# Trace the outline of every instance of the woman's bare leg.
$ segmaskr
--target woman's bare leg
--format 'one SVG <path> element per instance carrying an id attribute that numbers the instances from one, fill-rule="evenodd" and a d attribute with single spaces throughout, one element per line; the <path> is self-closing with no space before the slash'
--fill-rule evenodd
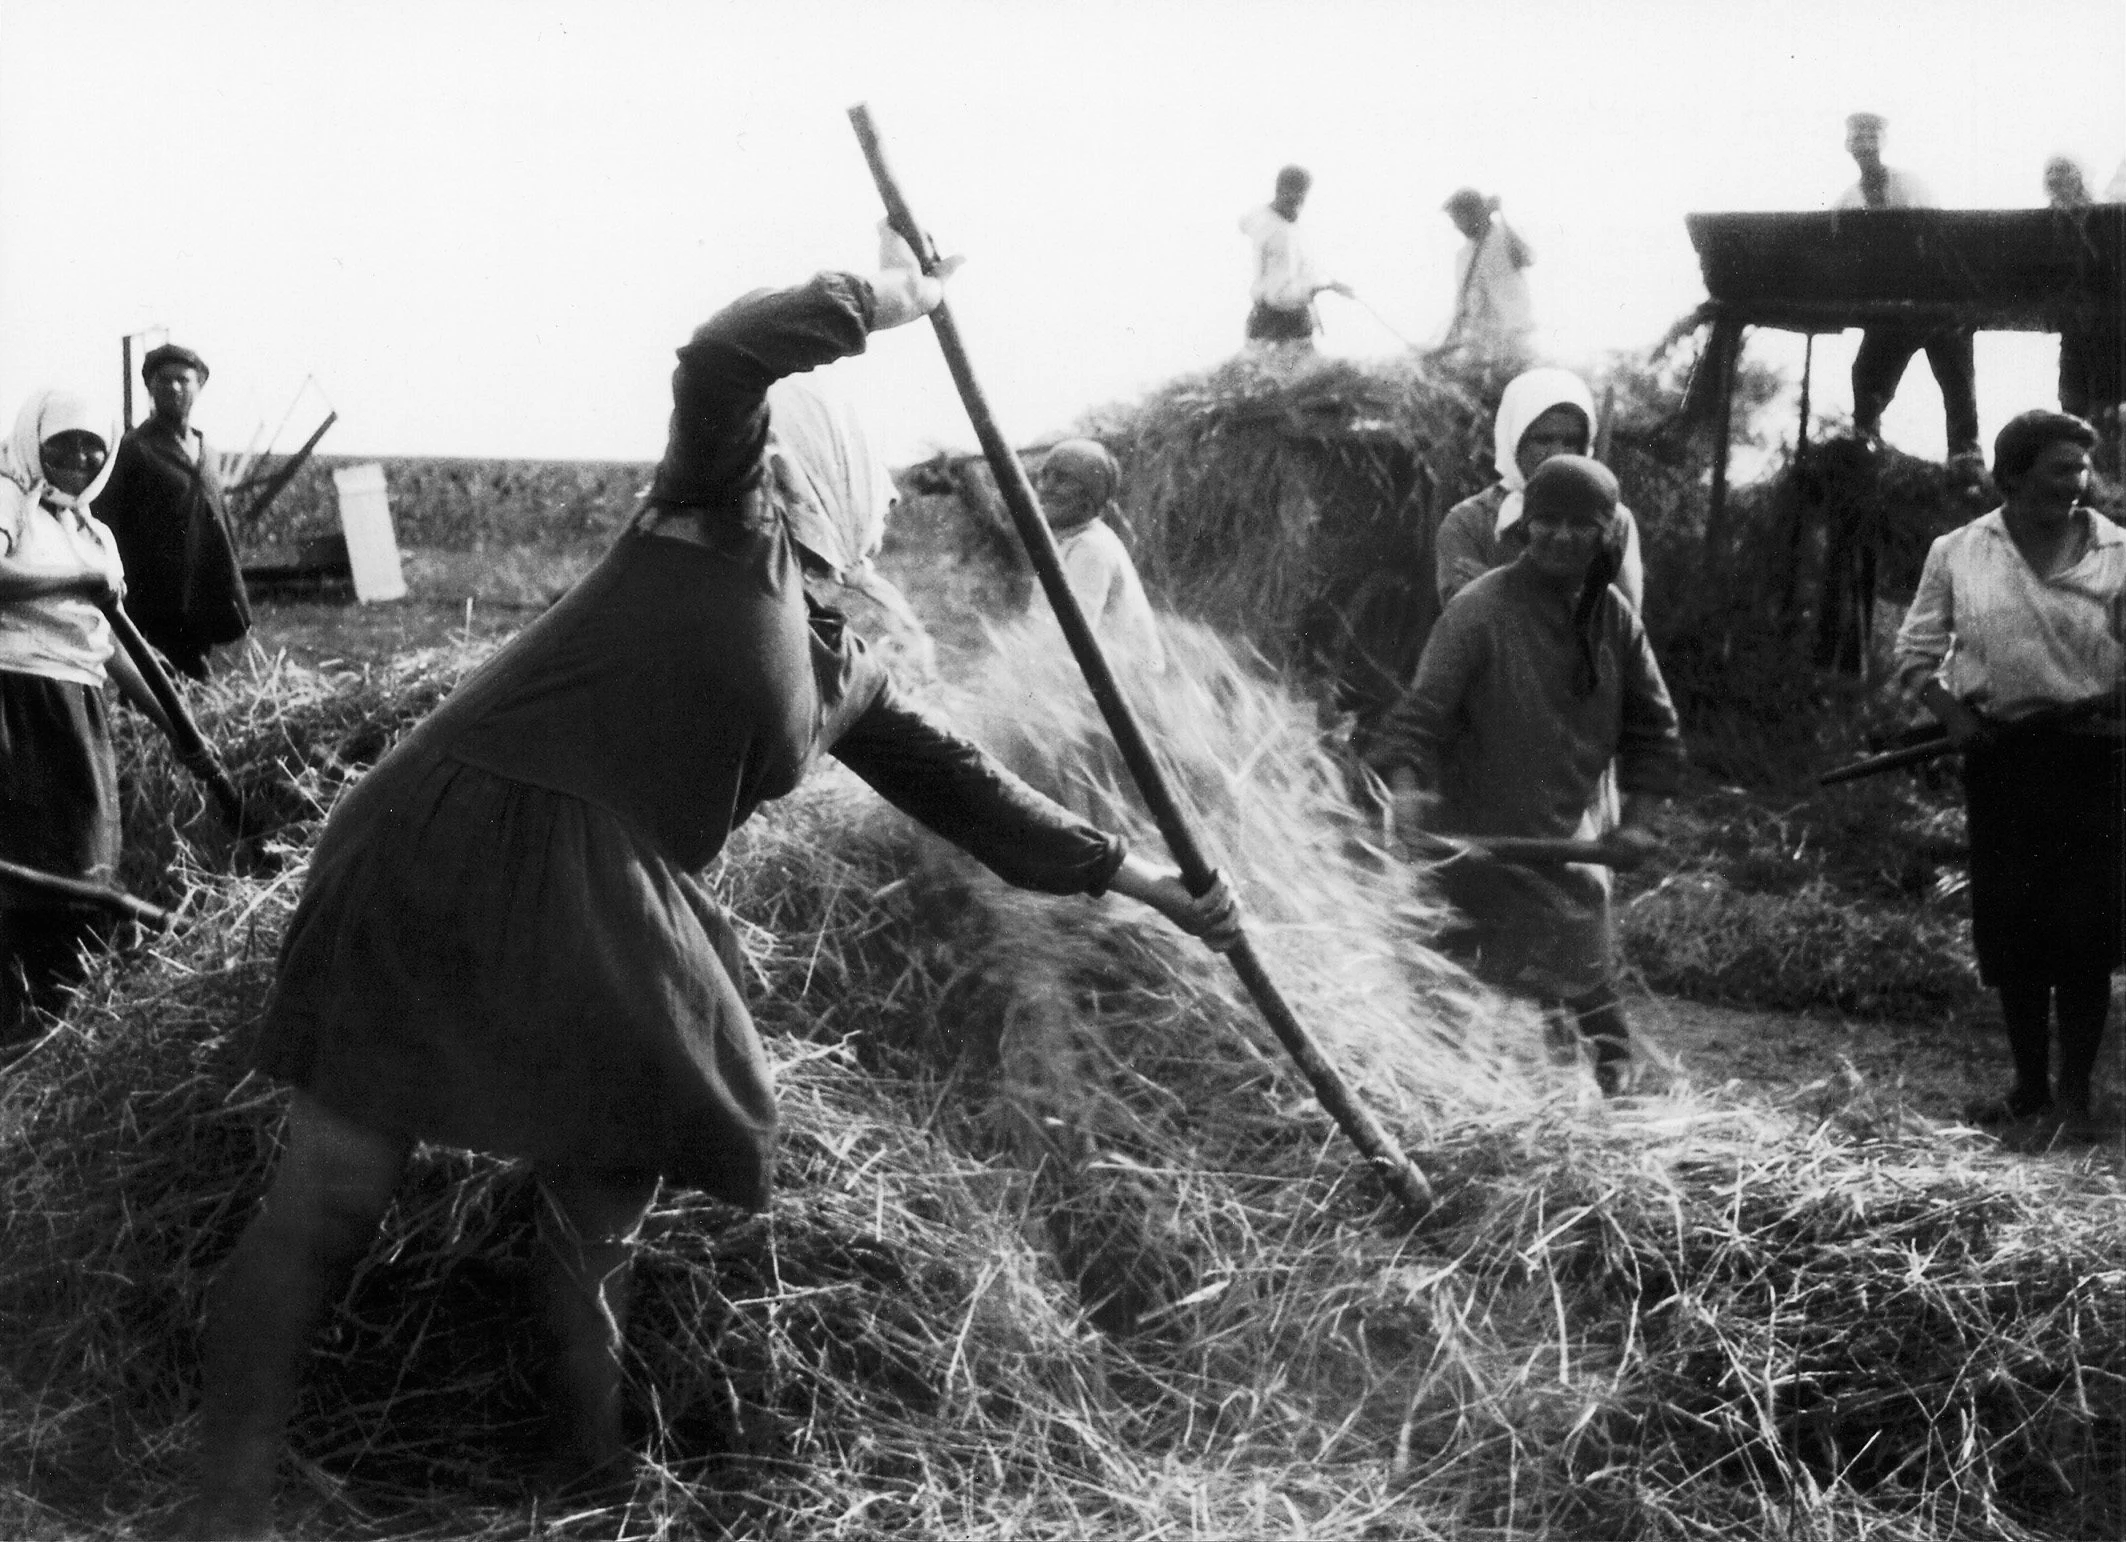
<path id="1" fill-rule="evenodd" d="M 630 1455 L 622 1430 L 623 1376 L 621 1355 L 628 1310 L 629 1278 L 635 1237 L 656 1193 L 655 1175 L 593 1175 L 542 1166 L 536 1171 L 542 1191 L 538 1283 L 542 1315 L 550 1343 L 549 1390 L 553 1443 L 547 1477 L 559 1484 L 593 1484 L 625 1475 Z"/>
<path id="2" fill-rule="evenodd" d="M 269 1535 L 275 1473 L 285 1425 L 300 1387 L 302 1366 L 318 1316 L 368 1247 L 406 1164 L 411 1143 L 346 1120 L 298 1091 L 288 1115 L 287 1148 L 264 1202 L 210 1291 L 205 1335 L 200 1447 L 200 1492 L 191 1525 L 201 1537 L 245 1538 Z"/>

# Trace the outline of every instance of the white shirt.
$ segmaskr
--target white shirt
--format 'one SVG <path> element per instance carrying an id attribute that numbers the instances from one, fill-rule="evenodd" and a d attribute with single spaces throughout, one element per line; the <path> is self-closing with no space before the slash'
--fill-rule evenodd
<path id="1" fill-rule="evenodd" d="M 1295 222 L 1288 220 L 1267 204 L 1250 211 L 1239 221 L 1239 228 L 1255 245 L 1255 273 L 1250 288 L 1250 298 L 1277 309 L 1297 311 L 1308 306 L 1317 290 L 1328 282 L 1313 263 Z"/>
<path id="2" fill-rule="evenodd" d="M 95 604 L 77 596 L 50 596 L 0 603 L 0 670 L 101 687 L 114 645 L 107 621 Z M 122 587 L 123 569 L 113 538 L 97 520 L 76 509 L 51 510 L 12 482 L 0 478 L 0 555 L 28 567 L 77 571 L 86 567 L 102 571 L 116 587 Z"/>
<path id="3" fill-rule="evenodd" d="M 2016 546 L 1998 509 L 1932 542 L 1914 599 L 1897 636 L 1895 655 L 1899 682 L 1911 690 L 1936 677 L 1950 693 L 2006 721 L 2117 689 L 2126 658 L 2121 636 L 2121 607 L 2126 604 L 2126 532 L 2086 508 L 2076 513 L 2090 531 L 2089 546 L 2079 560 L 2051 578 L 2040 578 Z"/>
<path id="4" fill-rule="evenodd" d="M 1096 519 L 1057 540 L 1065 576 L 1097 637 L 1129 662 L 1153 672 L 1164 671 L 1164 650 L 1154 613 L 1129 553 L 1117 534 L 1102 520 Z"/>
<path id="5" fill-rule="evenodd" d="M 1883 208 L 1931 209 L 1939 206 L 1927 185 L 1912 173 L 1885 167 L 1886 183 Z M 1840 210 L 1866 208 L 1867 204 L 1861 183 L 1857 181 L 1838 198 L 1835 207 Z"/>
<path id="6" fill-rule="evenodd" d="M 1480 351 L 1513 352 L 1524 350 L 1534 327 L 1530 289 L 1522 268 L 1514 262 L 1515 239 L 1495 220 L 1483 238 L 1465 242 L 1456 255 L 1455 281 L 1458 306 L 1451 334 L 1456 340 Z"/>

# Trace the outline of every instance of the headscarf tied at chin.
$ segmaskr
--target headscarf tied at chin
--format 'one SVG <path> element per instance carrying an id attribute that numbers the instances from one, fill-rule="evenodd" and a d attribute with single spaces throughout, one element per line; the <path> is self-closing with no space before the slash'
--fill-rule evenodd
<path id="1" fill-rule="evenodd" d="M 1560 368 L 1542 367 L 1524 372 L 1513 379 L 1504 389 L 1494 423 L 1495 466 L 1508 494 L 1498 512 L 1495 529 L 1500 535 L 1521 519 L 1526 479 L 1518 464 L 1517 453 L 1521 441 L 1535 421 L 1553 408 L 1570 405 L 1583 415 L 1591 438 L 1595 423 L 1595 408 L 1590 388 L 1577 374 Z"/>
<path id="2" fill-rule="evenodd" d="M 31 395 L 20 410 L 0 470 L 25 493 L 53 507 L 80 509 L 84 512 L 106 485 L 115 465 L 118 436 L 116 418 L 93 407 L 85 396 L 66 390 L 50 389 Z M 44 474 L 42 444 L 61 433 L 82 429 L 98 437 L 107 454 L 100 472 L 83 492 L 75 496 L 58 491 Z"/>
<path id="3" fill-rule="evenodd" d="M 1090 513 L 1072 524 L 1051 523 L 1057 534 L 1063 534 L 1119 512 L 1116 501 L 1121 486 L 1121 470 L 1114 457 L 1099 441 L 1088 438 L 1074 438 L 1059 442 L 1046 453 L 1041 464 L 1043 475 L 1054 472 L 1068 477 L 1087 490 Z"/>
<path id="4" fill-rule="evenodd" d="M 766 392 L 770 418 L 766 482 L 792 540 L 815 566 L 840 583 L 859 587 L 882 543 L 888 512 L 898 491 L 850 403 L 817 382 L 799 376 L 777 380 Z"/>

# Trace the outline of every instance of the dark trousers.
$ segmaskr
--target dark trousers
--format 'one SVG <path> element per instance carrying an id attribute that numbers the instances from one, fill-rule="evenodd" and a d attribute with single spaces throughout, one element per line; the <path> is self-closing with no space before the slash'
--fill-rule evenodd
<path id="1" fill-rule="evenodd" d="M 1285 310 L 1257 301 L 1251 310 L 1246 322 L 1246 338 L 1251 341 L 1311 341 L 1315 328 L 1315 318 L 1311 305 L 1297 310 Z"/>
<path id="2" fill-rule="evenodd" d="M 2064 328 L 2060 335 L 2058 399 L 2062 411 L 2093 421 L 2126 398 L 2126 341 L 2118 327 L 2099 323 L 2084 327 Z"/>
<path id="3" fill-rule="evenodd" d="M 1882 413 L 1893 398 L 1912 356 L 1923 348 L 1943 398 L 1948 449 L 1951 455 L 1979 451 L 1979 433 L 1975 394 L 1975 367 L 1972 331 L 1958 328 L 1933 329 L 1886 323 L 1866 328 L 1852 364 L 1855 429 L 1862 434 L 1879 434 Z"/>

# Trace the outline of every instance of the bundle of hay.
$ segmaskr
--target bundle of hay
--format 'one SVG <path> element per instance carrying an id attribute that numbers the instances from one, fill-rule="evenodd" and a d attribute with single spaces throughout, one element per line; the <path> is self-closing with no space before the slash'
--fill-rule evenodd
<path id="1" fill-rule="evenodd" d="M 1429 573 L 1429 529 L 1446 507 L 1491 481 L 1490 413 L 1507 376 L 1495 363 L 1343 360 L 1275 349 L 1239 356 L 1208 372 L 1176 379 L 1139 402 L 1093 413 L 1080 429 L 1103 440 L 1124 466 L 1121 533 L 1151 594 L 1162 607 L 1245 637 L 1277 667 L 1297 670 L 1340 708 L 1369 719 L 1400 691 L 1437 609 Z M 992 475 L 978 457 L 939 455 L 903 476 L 910 491 L 950 498 L 975 534 L 959 544 L 1005 575 L 1006 610 L 1024 609 L 1033 584 Z M 1035 466 L 1047 442 L 1020 452 Z"/>
<path id="2" fill-rule="evenodd" d="M 1436 610 L 1429 570 L 1429 530 L 1446 508 L 1491 481 L 1491 415 L 1508 374 L 1495 363 L 1434 364 L 1416 357 L 1361 362 L 1272 350 L 1240 356 L 1209 372 L 1176 380 L 1131 407 L 1096 414 L 1088 424 L 1122 459 L 1131 547 L 1149 589 L 1174 610 L 1247 637 L 1275 663 L 1328 682 L 1337 705 L 1368 719 L 1401 689 Z"/>
<path id="3" fill-rule="evenodd" d="M 1429 906 L 1373 861 L 1321 791 L 1332 780 L 1289 692 L 1185 629 L 1173 638 L 1181 678 L 1142 687 L 1155 738 L 1249 904 L 1272 971 L 1435 1179 L 1442 1205 L 1418 1228 L 1392 1209 L 1231 994 L 1224 967 L 1124 901 L 1036 900 L 1002 888 L 835 774 L 746 828 L 721 867 L 780 1084 L 785 1130 L 774 1211 L 752 1219 L 674 1194 L 654 1214 L 631 1337 L 633 1420 L 651 1463 L 625 1512 L 545 1513 L 520 1488 L 534 1408 L 525 1299 L 530 1223 L 524 1174 L 493 1160 L 426 1151 L 326 1333 L 298 1421 L 285 1517 L 299 1534 L 365 1535 L 1240 1536 L 2073 1537 L 2116 1533 L 2126 1409 L 2126 1210 L 2115 1179 L 2010 1166 L 1983 1141 L 1913 1126 L 1843 1082 L 1778 1115 L 1683 1096 L 1601 1111 L 1517 1054 L 1524 1027 L 1419 948 Z M 293 873 L 242 874 L 199 854 L 184 933 L 109 966 L 0 1093 L 0 1532 L 55 1537 L 159 1528 L 181 1493 L 200 1293 L 259 1193 L 277 1136 L 278 1095 L 236 1074 L 294 891 Z M 1046 644 L 1025 640 L 960 712 L 1061 794 L 1150 838 Z"/>

